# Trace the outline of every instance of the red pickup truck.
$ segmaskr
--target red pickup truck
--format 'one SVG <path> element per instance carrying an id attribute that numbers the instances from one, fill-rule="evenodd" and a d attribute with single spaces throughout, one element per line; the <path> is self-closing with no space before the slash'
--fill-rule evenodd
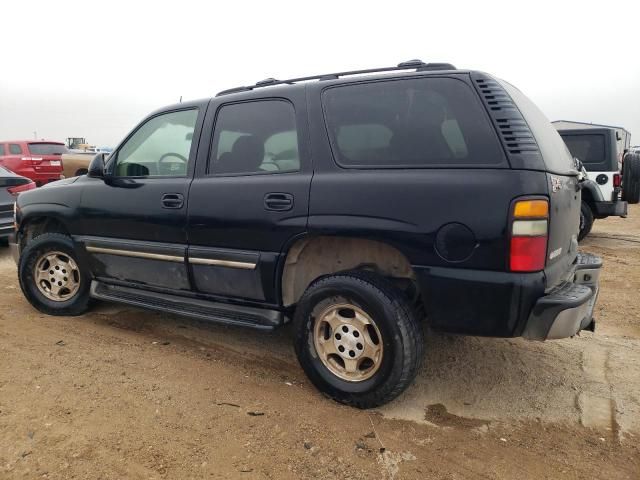
<path id="1" fill-rule="evenodd" d="M 63 153 L 67 153 L 67 149 L 64 143 L 59 142 L 42 140 L 38 141 L 19 140 L 17 141 L 0 141 L 0 165 L 20 175 L 28 178 L 34 181 L 37 187 L 62 178 L 62 162 L 61 157 Z"/>

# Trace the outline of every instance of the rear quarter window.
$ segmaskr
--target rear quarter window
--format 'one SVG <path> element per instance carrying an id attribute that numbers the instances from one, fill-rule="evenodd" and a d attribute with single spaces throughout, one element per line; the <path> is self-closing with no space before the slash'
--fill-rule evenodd
<path id="1" fill-rule="evenodd" d="M 18 144 L 9 144 L 9 150 L 10 154 L 14 155 L 23 154 L 21 146 Z"/>
<path id="2" fill-rule="evenodd" d="M 505 157 L 494 129 L 475 92 L 464 82 L 453 78 L 433 77 L 370 82 L 328 88 L 323 94 L 323 106 L 326 125 L 335 159 L 341 166 L 349 168 L 406 168 L 484 166 L 506 166 Z"/>

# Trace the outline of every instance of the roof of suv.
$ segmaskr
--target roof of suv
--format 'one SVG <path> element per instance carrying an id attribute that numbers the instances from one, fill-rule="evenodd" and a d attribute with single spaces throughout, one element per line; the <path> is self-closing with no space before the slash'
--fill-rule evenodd
<path id="1" fill-rule="evenodd" d="M 359 80 L 363 78 L 367 79 L 384 78 L 385 74 L 392 72 L 399 73 L 406 71 L 429 73 L 435 72 L 440 73 L 444 71 L 454 71 L 461 73 L 456 67 L 448 63 L 426 63 L 418 59 L 399 63 L 397 66 L 329 73 L 296 78 L 284 80 L 280 80 L 273 78 L 269 78 L 259 81 L 252 85 L 236 87 L 219 92 L 216 96 L 245 92 L 249 92 L 261 88 L 275 86 L 289 86 L 310 81 L 320 81 L 337 80 L 345 77 L 354 76 Z"/>

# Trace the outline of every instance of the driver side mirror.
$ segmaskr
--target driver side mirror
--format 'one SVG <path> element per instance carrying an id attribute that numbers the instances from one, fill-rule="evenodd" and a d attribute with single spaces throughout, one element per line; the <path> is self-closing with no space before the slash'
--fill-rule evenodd
<path id="1" fill-rule="evenodd" d="M 105 158 L 107 154 L 103 152 L 103 153 L 97 153 L 90 163 L 88 169 L 87 176 L 94 178 L 105 178 Z"/>

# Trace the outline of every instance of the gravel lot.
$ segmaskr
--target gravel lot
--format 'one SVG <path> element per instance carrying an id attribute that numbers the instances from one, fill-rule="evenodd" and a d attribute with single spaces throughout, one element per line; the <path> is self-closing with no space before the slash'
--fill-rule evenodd
<path id="1" fill-rule="evenodd" d="M 0 251 L 0 429 L 0 478 L 159 479 L 239 478 L 243 479 L 360 478 L 389 479 L 640 478 L 640 286 L 640 207 L 633 206 L 629 218 L 598 221 L 582 249 L 602 255 L 605 263 L 597 312 L 598 326 L 595 334 L 584 333 L 577 338 L 545 343 L 429 334 L 425 364 L 414 386 L 397 400 L 377 411 L 358 411 L 327 400 L 310 385 L 295 360 L 289 328 L 270 334 L 219 326 L 114 305 L 98 304 L 90 314 L 75 318 L 43 316 L 30 307 L 20 292 L 13 263 L 7 250 Z"/>

